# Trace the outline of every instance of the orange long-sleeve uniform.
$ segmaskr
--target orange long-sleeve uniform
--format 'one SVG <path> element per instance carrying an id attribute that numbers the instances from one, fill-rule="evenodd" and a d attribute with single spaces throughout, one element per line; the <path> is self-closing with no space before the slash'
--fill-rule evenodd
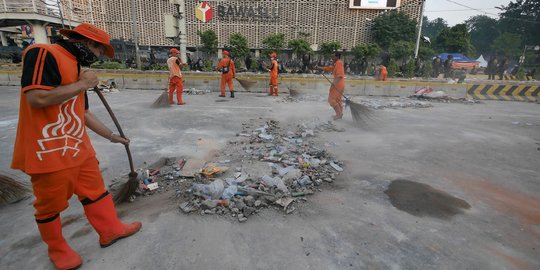
<path id="1" fill-rule="evenodd" d="M 323 68 L 323 70 L 328 72 L 332 72 L 334 80 L 332 85 L 329 90 L 328 102 L 335 111 L 338 118 L 340 118 L 343 114 L 343 105 L 342 98 L 345 86 L 344 75 L 344 65 L 341 59 L 338 59 L 333 66 L 328 66 Z"/>
<path id="2" fill-rule="evenodd" d="M 221 71 L 222 72 L 220 89 L 222 97 L 223 96 L 225 95 L 225 85 L 227 84 L 230 92 L 234 92 L 233 83 L 233 79 L 236 75 L 236 71 L 234 61 L 227 56 L 226 56 L 222 58 L 218 64 L 217 69 Z M 225 69 L 227 69 L 227 72 L 224 72 Z"/>
<path id="3" fill-rule="evenodd" d="M 179 57 L 173 56 L 167 60 L 167 64 L 169 69 L 169 104 L 173 104 L 174 91 L 176 92 L 177 100 L 177 104 L 180 105 L 184 104 L 182 97 L 183 91 L 183 82 L 181 70 L 182 63 Z"/>
<path id="4" fill-rule="evenodd" d="M 380 73 L 379 80 L 384 81 L 386 81 L 387 80 L 388 72 L 386 67 L 385 66 L 381 66 L 380 71 Z"/>
<path id="5" fill-rule="evenodd" d="M 269 82 L 270 87 L 270 91 L 269 95 L 276 96 L 278 96 L 278 64 L 277 60 L 273 60 L 271 61 L 270 72 L 270 84 Z"/>

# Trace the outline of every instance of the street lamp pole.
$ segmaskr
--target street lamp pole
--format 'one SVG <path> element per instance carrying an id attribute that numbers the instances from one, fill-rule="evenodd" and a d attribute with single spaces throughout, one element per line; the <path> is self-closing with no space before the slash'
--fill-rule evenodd
<path id="1" fill-rule="evenodd" d="M 421 10 L 420 15 L 420 20 L 418 25 L 417 34 L 416 44 L 415 48 L 414 57 L 416 60 L 418 57 L 419 48 L 421 36 L 422 27 L 423 23 L 423 17 L 425 2 L 425 0 L 421 0 L 422 2 Z"/>
<path id="2" fill-rule="evenodd" d="M 141 70 L 142 66 L 140 56 L 138 42 L 138 34 L 136 24 L 137 20 L 136 15 L 136 0 L 131 0 L 131 4 L 132 30 L 134 39 L 135 47 L 135 58 L 137 69 Z"/>

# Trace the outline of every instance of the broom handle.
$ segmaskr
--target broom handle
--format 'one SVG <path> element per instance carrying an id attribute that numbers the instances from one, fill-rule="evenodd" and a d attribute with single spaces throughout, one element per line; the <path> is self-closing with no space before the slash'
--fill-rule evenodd
<path id="1" fill-rule="evenodd" d="M 94 90 L 100 99 L 107 110 L 115 125 L 122 138 L 127 139 L 124 134 L 122 129 L 116 117 L 105 98 L 101 92 L 101 91 L 97 86 L 92 90 Z M 134 173 L 134 166 L 131 153 L 129 146 L 129 144 L 124 144 L 127 154 L 131 173 Z"/>
<path id="2" fill-rule="evenodd" d="M 337 88 L 332 81 L 329 80 L 328 77 L 325 76 L 324 73 L 321 73 L 324 78 L 333 86 L 333 90 L 334 88 L 336 92 L 340 93 L 342 96 L 343 97 L 347 100 L 349 100 L 349 98 L 344 95 L 345 94 L 338 92 L 340 91 L 337 91 Z"/>

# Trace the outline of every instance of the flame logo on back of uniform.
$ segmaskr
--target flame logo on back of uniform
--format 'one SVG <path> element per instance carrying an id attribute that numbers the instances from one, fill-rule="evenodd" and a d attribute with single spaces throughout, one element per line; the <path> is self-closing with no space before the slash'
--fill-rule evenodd
<path id="1" fill-rule="evenodd" d="M 207 22 L 211 20 L 212 18 L 212 7 L 205 1 L 202 2 L 196 5 L 195 10 L 196 18 L 201 21 L 203 22 Z"/>
<path id="2" fill-rule="evenodd" d="M 75 157 L 80 151 L 79 146 L 82 142 L 82 140 L 85 130 L 85 128 L 81 120 L 75 112 L 75 104 L 78 97 L 76 96 L 62 103 L 59 107 L 60 107 L 56 122 L 45 125 L 42 130 L 42 139 L 38 139 L 38 143 L 41 149 L 41 150 L 36 153 L 39 160 L 43 160 L 43 156 L 48 153 L 57 152 L 61 152 L 62 157 L 63 156 L 68 153 Z"/>

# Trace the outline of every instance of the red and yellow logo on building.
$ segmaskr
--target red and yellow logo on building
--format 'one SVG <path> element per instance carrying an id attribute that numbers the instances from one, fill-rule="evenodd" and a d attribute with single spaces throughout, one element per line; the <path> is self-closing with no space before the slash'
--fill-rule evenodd
<path id="1" fill-rule="evenodd" d="M 212 14 L 212 7 L 205 1 L 202 2 L 196 5 L 195 10 L 195 14 L 197 19 L 203 22 L 207 22 L 211 20 L 213 15 Z"/>

